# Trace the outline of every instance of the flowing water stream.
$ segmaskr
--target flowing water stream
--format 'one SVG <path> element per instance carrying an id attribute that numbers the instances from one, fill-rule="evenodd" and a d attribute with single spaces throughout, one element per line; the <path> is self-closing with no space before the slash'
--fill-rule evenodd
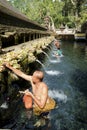
<path id="1" fill-rule="evenodd" d="M 87 48 L 86 43 L 66 42 L 61 42 L 61 48 L 63 55 L 60 57 L 55 57 L 54 53 L 55 53 L 56 50 L 54 46 L 52 44 L 51 49 L 47 55 L 50 57 L 50 60 L 47 56 L 43 64 L 37 60 L 37 62 L 41 64 L 42 66 L 41 70 L 45 72 L 44 82 L 48 85 L 49 89 L 49 95 L 55 99 L 58 104 L 56 108 L 57 109 L 52 110 L 49 115 L 49 120 L 47 124 L 45 127 L 31 128 L 31 130 L 33 129 L 34 130 L 87 130 Z M 24 115 L 24 108 L 22 107 L 22 103 L 20 103 L 21 107 L 20 111 L 15 118 L 15 122 L 13 126 L 12 125 L 12 130 L 30 130 L 27 126 L 25 129 L 25 124 L 22 124 L 28 121 L 27 120 L 25 113 Z M 2 128 L 11 128 L 11 123 L 10 126 L 8 125 Z M 20 125 L 22 127 L 17 127 Z"/>

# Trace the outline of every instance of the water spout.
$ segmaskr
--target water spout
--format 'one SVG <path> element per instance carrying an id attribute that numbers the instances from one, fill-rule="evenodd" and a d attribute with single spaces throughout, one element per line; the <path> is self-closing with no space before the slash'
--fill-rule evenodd
<path id="1" fill-rule="evenodd" d="M 46 55 L 49 60 L 50 60 L 50 58 L 46 52 L 42 51 L 42 53 Z"/>
<path id="2" fill-rule="evenodd" d="M 46 47 L 46 50 L 47 48 L 50 52 L 51 50 L 51 48 Z"/>
<path id="3" fill-rule="evenodd" d="M 39 60 L 37 58 L 36 61 L 37 62 L 44 68 L 45 68 L 44 64 Z"/>
<path id="4" fill-rule="evenodd" d="M 53 50 L 53 46 L 49 46 L 51 50 L 52 48 Z"/>

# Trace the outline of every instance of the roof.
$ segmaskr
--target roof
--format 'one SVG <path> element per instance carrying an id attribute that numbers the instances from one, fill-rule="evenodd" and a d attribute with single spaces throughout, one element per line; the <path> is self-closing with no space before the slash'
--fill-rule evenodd
<path id="1" fill-rule="evenodd" d="M 46 30 L 46 28 L 31 20 L 26 17 L 26 15 L 22 14 L 19 10 L 13 7 L 10 3 L 5 0 L 0 0 L 0 12 L 1 12 L 8 15 L 12 17 L 16 17 L 14 18 L 19 19 L 21 20 L 35 25 L 36 26 L 40 27 Z"/>

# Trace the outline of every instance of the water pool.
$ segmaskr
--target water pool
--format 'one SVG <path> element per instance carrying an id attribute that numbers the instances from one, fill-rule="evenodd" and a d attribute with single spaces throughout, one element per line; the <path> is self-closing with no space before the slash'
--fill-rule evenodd
<path id="1" fill-rule="evenodd" d="M 54 98 L 57 102 L 58 103 L 58 107 L 55 109 L 51 111 L 49 120 L 45 126 L 45 127 L 32 128 L 30 129 L 37 130 L 87 130 L 87 48 L 86 43 L 66 42 L 64 42 L 60 41 L 61 45 L 61 49 L 63 54 L 61 57 L 55 57 L 54 54 L 55 50 L 56 52 L 56 48 L 52 45 L 49 52 L 48 53 L 41 69 L 42 70 L 43 70 L 45 74 L 44 81 L 48 86 L 49 88 L 49 95 Z M 11 128 L 11 130 L 26 130 L 30 128 L 26 127 L 25 126 L 26 122 L 28 122 L 28 118 L 25 113 L 25 110 L 22 105 L 23 105 L 21 101 L 20 106 L 20 111 L 16 113 L 15 112 L 14 120 L 12 120 L 12 123 L 10 123 L 3 127 L 4 128 Z M 49 59 L 48 57 L 49 55 Z"/>

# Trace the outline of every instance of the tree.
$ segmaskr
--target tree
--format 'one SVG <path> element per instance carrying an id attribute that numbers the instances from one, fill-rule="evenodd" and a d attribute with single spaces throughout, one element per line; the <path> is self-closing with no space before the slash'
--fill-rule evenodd
<path id="1" fill-rule="evenodd" d="M 87 6 L 84 6 L 87 4 L 87 0 L 9 0 L 9 2 L 11 2 L 13 6 L 15 6 L 17 8 L 23 13 L 30 19 L 37 22 L 42 25 L 44 25 L 44 19 L 49 13 L 49 15 L 51 19 L 51 25 L 52 23 L 54 24 L 56 28 L 60 27 L 60 25 L 64 23 L 65 25 L 66 23 L 69 27 L 73 27 L 77 26 L 76 27 L 80 25 L 84 20 L 86 20 L 87 17 L 86 10 L 87 12 L 86 8 Z"/>

